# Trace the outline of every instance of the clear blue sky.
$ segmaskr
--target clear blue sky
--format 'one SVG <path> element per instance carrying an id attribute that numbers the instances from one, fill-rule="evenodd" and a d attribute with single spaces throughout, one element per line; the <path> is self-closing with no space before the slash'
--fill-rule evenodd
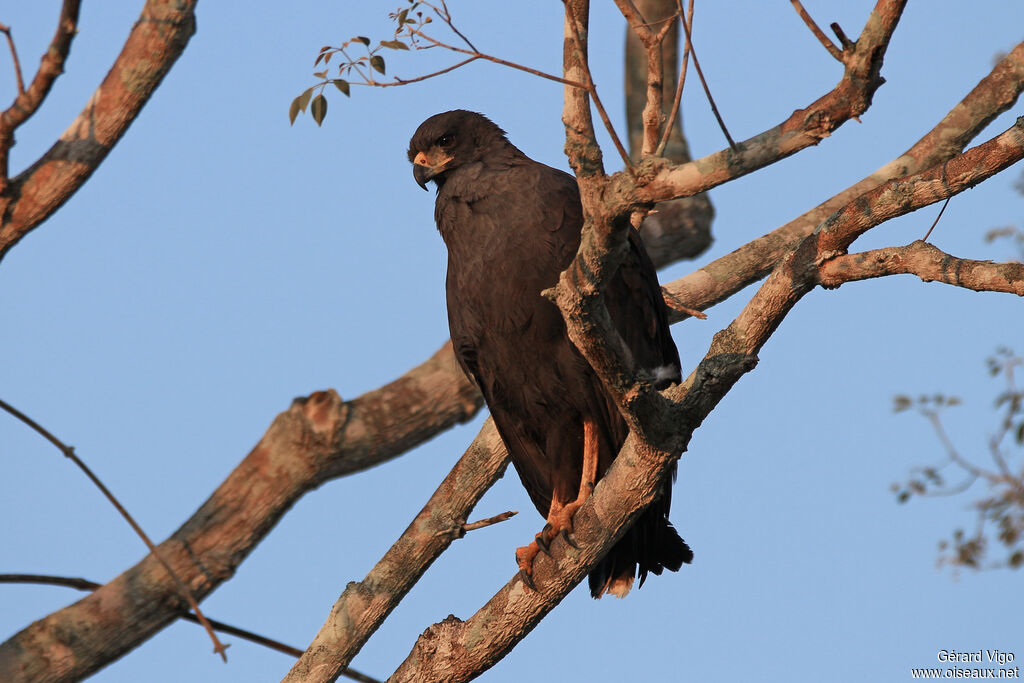
<path id="1" fill-rule="evenodd" d="M 429 356 L 447 336 L 443 298 L 444 248 L 432 222 L 433 197 L 415 186 L 404 152 L 413 129 L 430 114 L 457 107 L 486 112 L 530 155 L 562 169 L 561 86 L 480 62 L 434 81 L 404 88 L 331 94 L 329 114 L 321 129 L 307 116 L 288 127 L 287 104 L 308 85 L 316 50 L 358 34 L 390 38 L 386 16 L 393 3 L 320 2 L 199 4 L 197 35 L 130 131 L 85 187 L 0 263 L 0 394 L 72 444 L 156 539 L 181 524 L 242 458 L 292 397 L 333 386 L 348 399 L 388 381 Z M 915 466 L 941 460 L 938 443 L 923 420 L 890 412 L 893 394 L 945 391 L 965 398 L 947 424 L 961 450 L 982 457 L 998 383 L 985 374 L 984 358 L 1000 344 L 1024 349 L 1020 298 L 976 293 L 902 277 L 815 291 L 804 299 L 763 350 L 757 370 L 743 379 L 695 436 L 680 465 L 672 518 L 697 555 L 692 568 L 651 580 L 627 599 L 594 601 L 579 588 L 484 680 L 897 681 L 910 679 L 910 667 L 935 666 L 938 650 L 1000 649 L 1023 659 L 1021 575 L 1003 571 L 955 575 L 935 567 L 937 541 L 975 520 L 968 503 L 983 493 L 898 506 L 888 487 Z M 776 227 L 866 175 L 910 146 L 990 70 L 995 55 L 1024 39 L 1024 3 L 911 2 L 891 44 L 873 107 L 818 147 L 713 192 L 716 243 L 704 263 Z M 323 486 L 296 506 L 227 583 L 203 603 L 207 614 L 302 647 L 313 637 L 346 582 L 360 579 L 401 532 L 475 434 L 482 417 L 385 466 Z M 10 418 L 0 420 L 0 571 L 81 576 L 104 583 L 138 560 L 145 549 L 94 488 L 49 445 Z M 785 2 L 698 3 L 696 47 L 724 117 L 738 140 L 769 128 L 830 89 L 842 73 Z M 477 506 L 477 517 L 520 508 L 517 518 L 459 541 L 437 562 L 352 664 L 383 679 L 405 658 L 419 632 L 451 613 L 465 619 L 514 574 L 513 549 L 530 539 L 542 523 L 511 471 Z M 11 167 L 21 171 L 63 131 L 110 66 L 142 3 L 86 3 L 67 70 L 40 113 L 19 131 Z M 97 682 L 278 681 L 292 660 L 233 637 L 227 666 L 213 656 L 203 631 L 179 622 L 94 677 Z M 562 45 L 560 2 L 517 4 L 451 1 L 459 25 L 482 50 L 557 73 Z M 932 241 L 956 255 L 1005 260 L 1011 249 L 982 242 L 986 229 L 1021 222 L 1024 200 L 1011 189 L 1021 171 L 1012 170 L 952 201 Z M 595 78 L 616 125 L 622 130 L 622 23 L 611 3 L 595 3 L 592 36 Z M 0 21 L 13 26 L 25 71 L 33 70 L 52 34 L 59 1 L 5 3 Z M 64 588 L 0 586 L 0 638 L 80 597 Z M 692 366 L 749 296 L 749 291 L 673 329 L 685 366 Z M 696 156 L 719 150 L 724 142 L 693 80 L 686 91 L 685 127 Z M 934 207 L 878 228 L 857 248 L 906 243 L 924 235 L 938 208 Z M 856 37 L 872 2 L 806 2 L 821 26 L 835 21 Z M 389 71 L 409 78 L 451 60 L 447 55 L 389 55 Z M 13 78 L 5 49 L 0 52 L 0 100 L 14 97 Z M 682 263 L 661 274 L 666 282 L 695 268 Z M 1010 125 L 1006 115 L 981 136 L 984 140 Z"/>

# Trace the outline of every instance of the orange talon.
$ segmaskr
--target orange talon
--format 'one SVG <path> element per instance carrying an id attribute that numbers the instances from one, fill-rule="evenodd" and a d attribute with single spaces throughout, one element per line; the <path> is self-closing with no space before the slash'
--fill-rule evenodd
<path id="1" fill-rule="evenodd" d="M 595 422 L 584 419 L 584 457 L 581 481 L 576 499 L 565 504 L 556 497 L 552 497 L 546 525 L 529 545 L 517 548 L 515 555 L 523 582 L 532 589 L 536 590 L 533 580 L 533 564 L 539 552 L 543 552 L 550 556 L 549 547 L 556 537 L 560 534 L 571 547 L 578 548 L 573 531 L 573 516 L 585 502 L 595 487 L 599 451 L 597 429 Z"/>

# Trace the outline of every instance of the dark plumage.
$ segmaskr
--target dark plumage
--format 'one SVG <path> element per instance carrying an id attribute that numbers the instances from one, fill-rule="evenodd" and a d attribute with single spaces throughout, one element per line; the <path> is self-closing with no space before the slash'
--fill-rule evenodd
<path id="1" fill-rule="evenodd" d="M 448 248 L 447 301 L 451 336 L 460 365 L 479 385 L 517 471 L 532 500 L 549 524 L 534 543 L 516 551 L 525 581 L 530 582 L 533 556 L 561 531 L 571 531 L 571 517 L 591 489 L 580 481 L 594 482 L 607 470 L 627 436 L 627 427 L 595 373 L 569 341 L 559 310 L 540 293 L 553 285 L 579 249 L 582 216 L 578 187 L 573 176 L 531 160 L 507 140 L 503 130 L 480 114 L 456 109 L 428 118 L 413 135 L 408 153 L 416 181 L 425 188 L 430 179 L 438 186 L 434 220 Z M 671 337 L 656 273 L 635 230 L 630 232 L 629 252 L 606 291 L 606 302 L 616 327 L 639 364 L 663 385 L 680 380 L 679 357 Z M 622 597 L 639 574 L 641 586 L 648 572 L 676 571 L 693 554 L 668 521 L 671 482 L 667 477 L 662 494 L 590 574 L 589 585 L 594 598 L 608 591 Z M 585 452 L 592 454 L 597 471 L 584 477 Z"/>

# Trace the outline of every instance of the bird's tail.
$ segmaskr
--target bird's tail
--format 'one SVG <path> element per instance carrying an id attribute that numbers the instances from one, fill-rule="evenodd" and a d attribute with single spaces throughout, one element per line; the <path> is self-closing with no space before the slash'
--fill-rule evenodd
<path id="1" fill-rule="evenodd" d="M 693 552 L 667 519 L 667 501 L 663 498 L 651 505 L 590 573 L 588 581 L 592 597 L 599 598 L 606 593 L 622 598 L 628 593 L 637 577 L 641 588 L 649 572 L 659 576 L 665 568 L 677 572 L 684 563 L 689 564 L 693 559 Z"/>

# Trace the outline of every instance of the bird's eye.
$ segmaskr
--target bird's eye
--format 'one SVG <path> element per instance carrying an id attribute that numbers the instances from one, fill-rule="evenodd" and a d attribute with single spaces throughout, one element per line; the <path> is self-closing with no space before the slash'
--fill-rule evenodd
<path id="1" fill-rule="evenodd" d="M 454 142 L 454 136 L 450 134 L 445 134 L 438 138 L 435 144 L 440 147 L 445 148 L 450 147 Z"/>

